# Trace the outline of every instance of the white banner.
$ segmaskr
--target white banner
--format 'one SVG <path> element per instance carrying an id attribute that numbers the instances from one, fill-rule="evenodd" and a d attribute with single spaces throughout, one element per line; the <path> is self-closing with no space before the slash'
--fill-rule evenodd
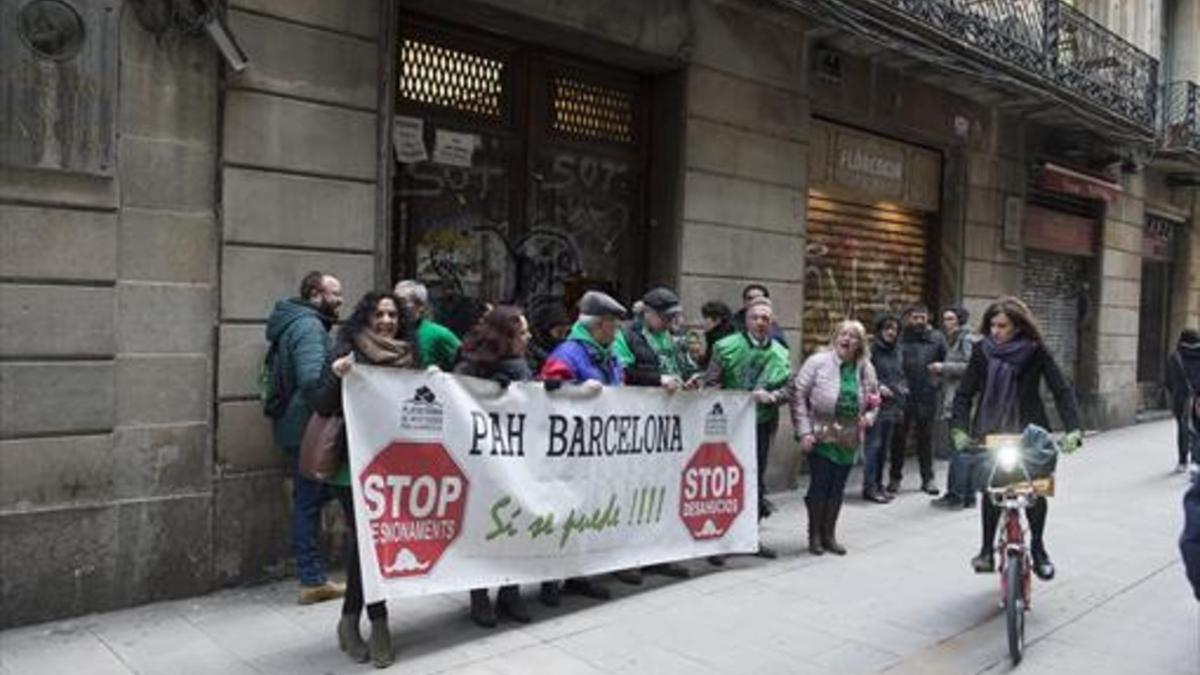
<path id="1" fill-rule="evenodd" d="M 514 383 L 503 391 L 493 382 L 444 374 L 356 365 L 344 380 L 344 405 L 365 600 L 449 592 L 602 573 L 663 562 L 758 550 L 754 405 L 746 393 L 717 391 L 667 393 L 654 388 L 605 389 L 598 394 L 570 384 L 550 393 L 539 383 Z"/>

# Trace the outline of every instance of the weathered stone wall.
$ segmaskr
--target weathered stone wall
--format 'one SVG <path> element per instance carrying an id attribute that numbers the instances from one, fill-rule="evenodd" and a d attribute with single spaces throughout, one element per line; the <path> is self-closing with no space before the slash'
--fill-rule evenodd
<path id="1" fill-rule="evenodd" d="M 131 12 L 123 12 L 119 28 L 119 94 L 115 106 L 118 135 L 117 164 L 113 178 L 0 168 L 0 542 L 0 627 L 203 592 L 211 585 L 211 407 L 216 258 L 214 162 L 217 152 L 217 63 L 214 51 L 205 41 L 168 35 L 158 40 L 144 31 Z"/>
<path id="2" fill-rule="evenodd" d="M 220 182 L 222 212 L 217 394 L 215 434 L 214 582 L 226 584 L 281 574 L 289 554 L 289 496 L 285 490 L 285 455 L 275 445 L 257 397 L 256 378 L 265 349 L 264 322 L 276 300 L 297 295 L 300 278 L 311 269 L 327 270 L 343 280 L 346 313 L 363 293 L 375 287 L 377 120 L 380 62 L 378 43 L 382 9 L 375 0 L 347 3 L 326 0 L 300 3 L 281 0 L 233 0 L 227 19 L 253 64 L 242 74 L 226 74 Z"/>

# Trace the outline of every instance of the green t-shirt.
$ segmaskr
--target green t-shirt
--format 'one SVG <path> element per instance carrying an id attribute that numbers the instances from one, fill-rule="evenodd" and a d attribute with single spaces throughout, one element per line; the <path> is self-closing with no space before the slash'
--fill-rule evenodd
<path id="1" fill-rule="evenodd" d="M 421 367 L 425 368 L 431 365 L 436 365 L 444 371 L 452 371 L 456 363 L 461 343 L 458 337 L 446 327 L 427 318 L 420 321 L 416 330 L 419 362 Z"/>
<path id="2" fill-rule="evenodd" d="M 836 418 L 843 424 L 856 424 L 860 412 L 858 376 L 858 365 L 853 362 L 845 362 L 840 367 L 840 385 L 839 394 L 835 407 Z M 830 442 L 824 442 L 817 445 L 815 451 L 836 464 L 853 465 L 858 449 L 854 447 L 846 447 Z"/>

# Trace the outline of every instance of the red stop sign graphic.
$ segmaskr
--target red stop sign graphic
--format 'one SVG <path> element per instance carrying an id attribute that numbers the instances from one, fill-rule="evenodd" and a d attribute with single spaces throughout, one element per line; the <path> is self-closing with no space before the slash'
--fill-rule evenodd
<path id="1" fill-rule="evenodd" d="M 681 478 L 680 501 L 680 516 L 693 538 L 699 540 L 714 539 L 723 536 L 743 509 L 746 477 L 744 470 L 727 444 L 723 442 L 703 443 L 685 466 Z"/>
<path id="2" fill-rule="evenodd" d="M 368 524 L 381 574 L 386 578 L 427 575 L 462 530 L 469 481 L 441 443 L 416 443 L 394 442 L 379 453 L 361 473 L 360 482 L 368 516 Z"/>

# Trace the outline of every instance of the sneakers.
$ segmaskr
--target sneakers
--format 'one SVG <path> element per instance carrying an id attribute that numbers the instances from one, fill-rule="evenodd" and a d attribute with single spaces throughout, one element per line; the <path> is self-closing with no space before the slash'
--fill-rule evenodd
<path id="1" fill-rule="evenodd" d="M 949 494 L 931 500 L 930 505 L 936 508 L 947 510 L 959 510 L 966 507 L 964 503 L 956 497 Z"/>
<path id="2" fill-rule="evenodd" d="M 863 491 L 862 496 L 864 501 L 881 504 L 885 504 L 890 503 L 891 499 L 887 496 L 885 492 L 872 488 L 868 488 Z"/>
<path id="3" fill-rule="evenodd" d="M 345 593 L 345 584 L 329 581 L 327 581 L 322 584 L 316 585 L 301 585 L 299 593 L 299 604 L 306 605 L 314 604 L 343 597 Z"/>

